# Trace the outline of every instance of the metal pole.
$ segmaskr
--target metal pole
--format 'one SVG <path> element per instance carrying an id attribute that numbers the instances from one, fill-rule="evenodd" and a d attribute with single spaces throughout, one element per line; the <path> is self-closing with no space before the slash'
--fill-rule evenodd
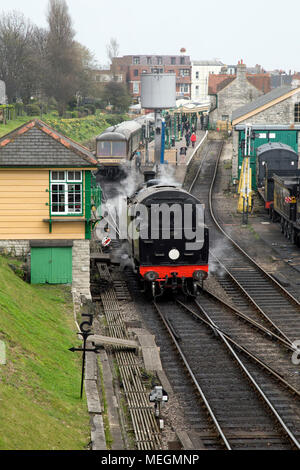
<path id="1" fill-rule="evenodd" d="M 82 365 L 82 369 L 81 386 L 81 392 L 80 397 L 82 400 L 83 390 L 84 377 L 85 367 L 85 357 L 86 341 L 87 337 L 86 334 L 82 333 L 83 337 L 83 348 Z"/>

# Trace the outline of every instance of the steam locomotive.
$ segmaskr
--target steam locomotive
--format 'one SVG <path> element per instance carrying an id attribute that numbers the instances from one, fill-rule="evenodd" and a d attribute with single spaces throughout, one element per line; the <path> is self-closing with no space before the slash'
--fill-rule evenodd
<path id="1" fill-rule="evenodd" d="M 274 222 L 279 222 L 281 227 L 281 232 L 296 245 L 300 246 L 300 171 L 298 168 L 298 155 L 292 148 L 287 145 L 279 143 L 271 143 L 260 146 L 257 150 L 258 166 L 257 164 L 258 172 L 257 179 L 259 188 L 258 191 L 264 201 L 265 207 L 268 210 L 270 219 Z"/>
<path id="2" fill-rule="evenodd" d="M 203 207 L 198 199 L 179 187 L 163 184 L 155 180 L 150 180 L 128 200 L 128 219 L 129 251 L 132 262 L 142 284 L 144 291 L 148 291 L 155 298 L 163 294 L 166 289 L 170 289 L 175 292 L 180 289 L 185 295 L 196 296 L 198 291 L 208 274 L 209 238 L 209 232 L 204 223 L 204 212 Z"/>

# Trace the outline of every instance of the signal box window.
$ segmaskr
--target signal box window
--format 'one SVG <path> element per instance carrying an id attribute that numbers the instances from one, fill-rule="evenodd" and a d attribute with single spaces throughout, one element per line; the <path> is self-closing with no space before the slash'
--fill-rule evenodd
<path id="1" fill-rule="evenodd" d="M 78 171 L 51 171 L 50 177 L 51 179 L 50 189 L 51 201 L 51 215 L 75 215 L 82 214 L 82 171 Z"/>

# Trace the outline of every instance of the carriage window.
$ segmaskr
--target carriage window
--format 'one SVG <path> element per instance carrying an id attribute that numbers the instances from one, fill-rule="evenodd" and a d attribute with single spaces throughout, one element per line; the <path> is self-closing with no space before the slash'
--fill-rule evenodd
<path id="1" fill-rule="evenodd" d="M 112 142 L 112 155 L 115 156 L 126 156 L 126 142 L 124 141 L 114 141 L 116 142 Z"/>
<path id="2" fill-rule="evenodd" d="M 99 142 L 98 143 L 98 155 L 103 156 L 111 156 L 111 142 L 101 141 Z"/>

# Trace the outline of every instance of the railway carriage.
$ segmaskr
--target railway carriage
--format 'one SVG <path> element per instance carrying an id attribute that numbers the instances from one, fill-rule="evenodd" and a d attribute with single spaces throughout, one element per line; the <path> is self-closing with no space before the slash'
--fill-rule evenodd
<path id="1" fill-rule="evenodd" d="M 274 201 L 272 209 L 273 213 L 273 220 L 280 222 L 282 233 L 295 244 L 300 245 L 300 173 L 298 170 L 296 175 L 286 177 L 275 175 L 273 176 L 274 182 Z"/>
<path id="2" fill-rule="evenodd" d="M 130 121 L 125 121 L 115 126 L 110 127 L 96 137 L 96 156 L 97 160 L 100 165 L 100 172 L 107 176 L 116 176 L 129 165 L 136 152 L 139 148 L 145 137 L 145 128 L 148 122 L 148 133 L 154 121 L 152 116 L 146 115 Z"/>

